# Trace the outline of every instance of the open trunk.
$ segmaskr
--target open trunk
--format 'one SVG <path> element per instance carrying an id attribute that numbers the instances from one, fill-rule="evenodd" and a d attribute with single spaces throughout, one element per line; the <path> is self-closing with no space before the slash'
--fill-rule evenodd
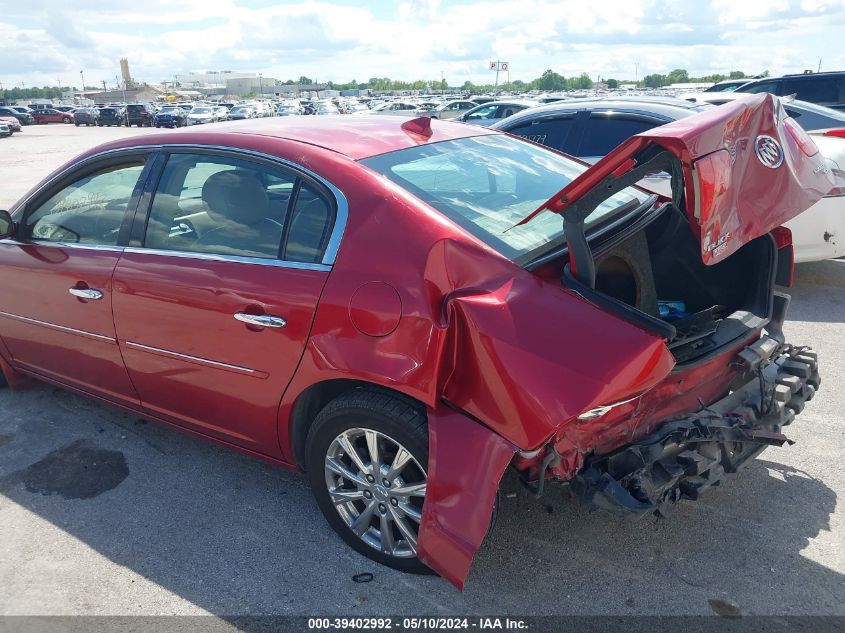
<path id="1" fill-rule="evenodd" d="M 595 270 L 594 287 L 582 284 L 566 266 L 564 281 L 589 299 L 666 337 L 667 345 L 679 364 L 700 360 L 724 346 L 758 331 L 768 323 L 771 313 L 778 250 L 774 241 L 768 234 L 749 241 L 728 258 L 708 267 L 701 261 L 699 244 L 685 216 L 668 203 L 655 213 L 648 225 L 634 232 L 592 247 Z"/>

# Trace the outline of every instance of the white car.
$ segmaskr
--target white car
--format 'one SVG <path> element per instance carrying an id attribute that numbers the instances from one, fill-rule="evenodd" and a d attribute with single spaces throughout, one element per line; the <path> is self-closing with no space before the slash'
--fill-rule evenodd
<path id="1" fill-rule="evenodd" d="M 194 125 L 206 123 L 211 123 L 220 120 L 218 111 L 216 107 L 206 106 L 195 106 L 190 112 L 187 117 L 187 121 L 188 125 Z"/>
<path id="2" fill-rule="evenodd" d="M 822 155 L 826 157 L 837 181 L 837 187 L 827 196 L 785 225 L 792 232 L 795 263 L 815 261 L 845 256 L 845 113 L 815 104 L 784 97 L 781 101 L 787 113 L 807 131 L 818 147 Z M 743 93 L 713 92 L 687 95 L 686 99 L 718 105 L 743 97 Z"/>
<path id="3" fill-rule="evenodd" d="M 384 115 L 417 116 L 425 112 L 416 105 L 410 102 L 398 101 L 392 101 L 379 104 L 368 111 L 360 111 L 360 114 L 370 113 Z"/>
<path id="4" fill-rule="evenodd" d="M 7 123 L 0 120 L 0 137 L 8 137 L 12 135 L 11 126 Z"/>

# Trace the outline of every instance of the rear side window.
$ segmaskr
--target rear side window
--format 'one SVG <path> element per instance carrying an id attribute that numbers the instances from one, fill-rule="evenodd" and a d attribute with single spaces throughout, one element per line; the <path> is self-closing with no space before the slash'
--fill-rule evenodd
<path id="1" fill-rule="evenodd" d="M 514 105 L 503 105 L 498 107 L 496 114 L 496 118 L 506 118 L 512 115 L 525 109 L 524 106 Z"/>
<path id="2" fill-rule="evenodd" d="M 594 114 L 585 123 L 585 128 L 577 155 L 583 157 L 597 157 L 604 156 L 631 136 L 651 129 L 660 123 L 621 116 L 598 116 Z"/>
<path id="3" fill-rule="evenodd" d="M 783 95 L 789 95 L 796 94 L 798 99 L 815 103 L 828 104 L 835 104 L 839 102 L 841 86 L 843 79 L 841 76 L 832 76 L 828 77 L 811 77 L 800 79 L 789 79 L 784 81 Z"/>
<path id="4" fill-rule="evenodd" d="M 575 120 L 573 116 L 537 119 L 516 125 L 508 130 L 512 134 L 522 137 L 539 144 L 545 145 L 559 151 L 572 154 L 571 139 Z"/>
<path id="5" fill-rule="evenodd" d="M 175 154 L 170 156 L 161 177 L 151 208 L 146 230 L 144 246 L 153 249 L 215 254 L 229 256 L 283 260 L 307 263 L 320 263 L 334 222 L 334 207 L 322 191 L 292 170 L 228 157 L 192 154 Z"/>

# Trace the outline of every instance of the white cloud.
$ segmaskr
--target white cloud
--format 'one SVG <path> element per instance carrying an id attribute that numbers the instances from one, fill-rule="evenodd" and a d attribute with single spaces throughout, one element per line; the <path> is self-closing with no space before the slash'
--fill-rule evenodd
<path id="1" fill-rule="evenodd" d="M 764 3 L 730 0 L 605 0 L 599 4 L 575 0 L 481 0 L 472 4 L 435 0 L 401 0 L 391 9 L 331 0 L 272 4 L 238 0 L 88 0 L 73 7 L 57 0 L 33 0 L 23 3 L 0 0 L 0 79 L 2 85 L 76 83 L 83 68 L 88 84 L 114 80 L 120 57 L 128 57 L 135 77 L 154 83 L 191 70 L 251 70 L 282 79 L 305 76 L 342 81 L 382 76 L 406 79 L 438 79 L 442 70 L 451 83 L 492 81 L 486 62 L 495 59 L 511 61 L 511 77 L 530 80 L 549 68 L 566 75 L 588 72 L 592 77 L 633 77 L 636 63 L 641 76 L 682 66 L 695 75 L 733 70 L 791 72 L 813 67 L 824 57 L 824 68 L 845 68 L 845 54 L 838 39 L 845 28 L 845 0 L 774 0 Z"/>

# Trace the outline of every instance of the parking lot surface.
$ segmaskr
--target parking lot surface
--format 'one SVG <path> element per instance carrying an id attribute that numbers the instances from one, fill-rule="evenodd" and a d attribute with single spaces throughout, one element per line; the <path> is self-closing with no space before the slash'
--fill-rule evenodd
<path id="1" fill-rule="evenodd" d="M 791 342 L 812 345 L 820 354 L 823 388 L 787 433 L 797 444 L 771 449 L 697 503 L 683 503 L 670 519 L 630 521 L 580 507 L 555 488 L 539 503 L 507 476 L 497 519 L 477 558 L 463 593 L 436 576 L 410 576 L 379 566 L 349 549 L 326 525 L 303 477 L 46 385 L 25 391 L 0 390 L 0 614 L 146 614 L 282 615 L 609 614 L 845 614 L 845 466 L 845 423 L 845 259 L 799 266 L 786 331 Z M 0 141 L 0 208 L 6 208 L 40 179 L 81 150 L 120 136 L 150 133 L 148 129 L 54 127 L 26 127 L 21 134 Z M 372 582 L 356 583 L 352 576 L 372 572 Z"/>

